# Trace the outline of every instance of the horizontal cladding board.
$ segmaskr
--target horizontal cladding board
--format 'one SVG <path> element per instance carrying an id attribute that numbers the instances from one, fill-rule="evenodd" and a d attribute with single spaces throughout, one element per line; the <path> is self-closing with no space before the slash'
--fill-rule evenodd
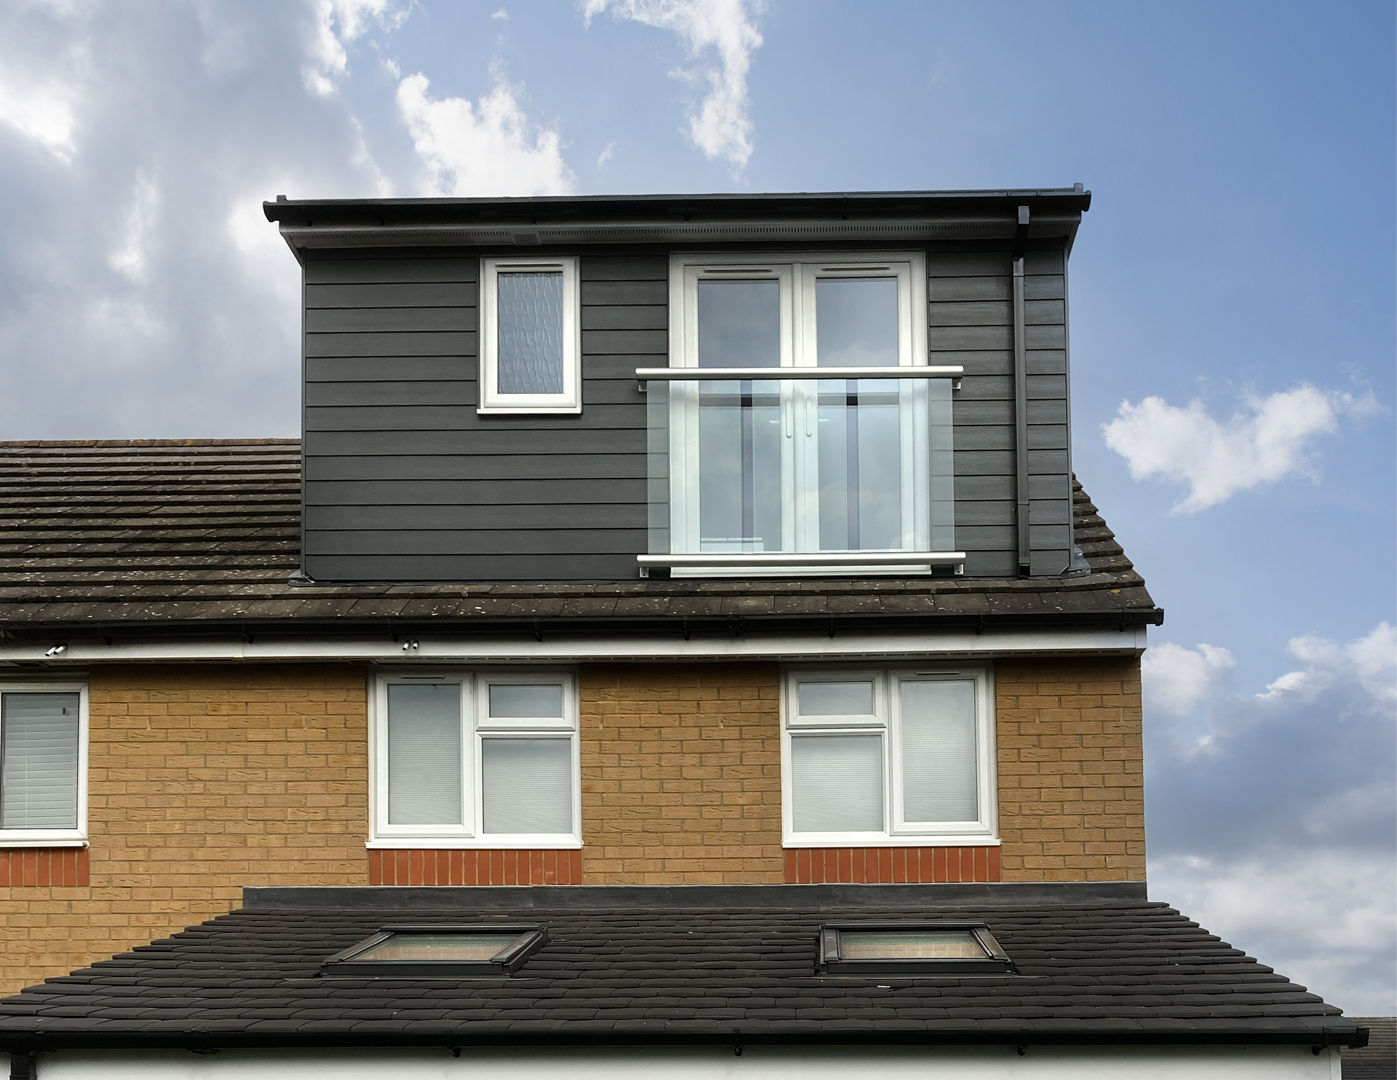
<path id="1" fill-rule="evenodd" d="M 413 356 L 310 356 L 305 363 L 307 382 L 394 382 L 452 380 L 474 381 L 477 371 L 476 356 L 471 355 Z M 666 366 L 667 358 L 663 353 L 651 356 L 596 353 L 583 355 L 584 400 L 586 386 L 597 380 L 629 381 L 634 386 L 636 368 L 646 366 Z"/>
<path id="2" fill-rule="evenodd" d="M 957 506 L 964 502 L 1004 500 L 1014 500 L 1016 496 L 1016 479 L 1010 475 L 957 475 L 954 479 L 954 493 Z"/>
<path id="3" fill-rule="evenodd" d="M 960 498 L 957 490 L 955 518 L 957 542 L 960 542 L 960 529 L 977 526 L 1014 526 L 1016 519 L 1016 504 L 1014 500 L 980 501 L 965 501 Z"/>
<path id="4" fill-rule="evenodd" d="M 967 301 L 950 303 L 934 303 L 929 306 L 929 326 L 933 328 L 959 326 L 1003 326 L 1012 324 L 1013 316 L 1012 305 L 1006 301 Z"/>
<path id="5" fill-rule="evenodd" d="M 399 258 L 307 258 L 304 268 L 305 284 L 363 284 L 475 282 L 477 278 L 477 260 L 473 258 L 447 257 L 428 258 L 419 255 Z"/>
<path id="6" fill-rule="evenodd" d="M 1028 463 L 1030 476 L 1057 474 L 1064 476 L 1068 475 L 1068 453 L 1066 449 L 1030 449 L 1028 453 Z"/>
<path id="7" fill-rule="evenodd" d="M 1066 373 L 1067 367 L 1067 359 L 1065 350 L 1035 350 L 1026 350 L 1026 372 L 1030 378 L 1037 375 L 1062 375 Z"/>
<path id="8" fill-rule="evenodd" d="M 954 434 L 954 443 L 956 451 L 997 450 L 1014 450 L 1014 427 L 1011 423 L 977 426 L 963 426 L 957 424 Z"/>
<path id="9" fill-rule="evenodd" d="M 1012 526 L 968 525 L 956 524 L 955 537 L 958 549 L 968 551 L 1011 550 L 1016 548 L 1016 531 Z"/>
<path id="10" fill-rule="evenodd" d="M 1065 400 L 1067 396 L 1067 382 L 1065 374 L 1055 374 L 1051 375 L 1028 375 L 1026 379 L 1026 394 L 1029 401 L 1040 400 Z"/>
<path id="11" fill-rule="evenodd" d="M 1065 424 L 1048 424 L 1029 424 L 1027 432 L 1027 443 L 1030 451 L 1038 450 L 1065 449 L 1069 446 L 1069 434 Z"/>
<path id="12" fill-rule="evenodd" d="M 580 260 L 579 267 L 581 283 L 584 291 L 589 281 L 651 281 L 668 282 L 669 270 L 667 255 L 613 256 L 598 256 L 586 256 Z"/>
<path id="13" fill-rule="evenodd" d="M 418 455 L 441 454 L 456 455 L 495 454 L 544 455 L 567 454 L 612 454 L 635 453 L 644 459 L 645 429 L 566 429 L 557 427 L 535 430 L 521 430 L 516 427 L 503 427 L 499 430 L 395 431 L 307 432 L 307 452 L 322 455 Z"/>
<path id="14" fill-rule="evenodd" d="M 667 330 L 582 330 L 582 346 L 584 355 L 592 353 L 619 355 L 652 354 L 667 355 L 669 343 Z"/>
<path id="15" fill-rule="evenodd" d="M 994 578 L 1014 578 L 1017 574 L 1017 557 L 1015 551 L 986 551 L 982 552 L 967 552 L 965 567 L 965 574 L 969 577 Z"/>
<path id="16" fill-rule="evenodd" d="M 961 446 L 960 429 L 964 426 L 1003 425 L 1012 425 L 1014 421 L 1014 407 L 1012 399 L 982 400 L 969 399 L 958 395 L 953 397 L 953 416 L 956 427 L 955 444 Z"/>
<path id="17" fill-rule="evenodd" d="M 1012 248 L 1006 242 L 1002 247 L 985 249 L 953 251 L 930 247 L 926 254 L 928 278 L 991 276 L 1012 275 Z M 1036 247 L 1031 245 L 1025 253 L 1024 267 L 1026 276 L 1062 276 L 1065 272 L 1065 259 L 1062 247 Z"/>
<path id="18" fill-rule="evenodd" d="M 634 554 L 605 554 L 575 553 L 568 556 L 544 555 L 492 555 L 483 557 L 418 555 L 388 556 L 335 556 L 307 554 L 307 571 L 313 578 L 329 581 L 424 581 L 463 582 L 516 581 L 533 583 L 554 582 L 618 581 L 634 580 L 639 576 Z"/>
<path id="19" fill-rule="evenodd" d="M 1069 525 L 1072 520 L 1072 508 L 1070 500 L 1065 494 L 1059 497 L 1034 499 L 1030 504 L 1029 520 L 1031 525 Z"/>
<path id="20" fill-rule="evenodd" d="M 585 274 L 580 284 L 581 302 L 584 308 L 591 306 L 631 306 L 636 305 L 667 306 L 669 285 L 666 277 L 659 280 L 634 281 L 630 280 L 607 281 L 589 279 Z"/>
<path id="21" fill-rule="evenodd" d="M 308 532 L 325 533 L 347 530 L 361 531 L 366 534 L 449 531 L 455 533 L 545 531 L 552 537 L 588 530 L 645 530 L 647 509 L 641 491 L 641 501 L 632 504 L 568 502 L 529 504 L 342 506 L 308 506 L 304 524 Z M 514 537 L 496 537 L 495 550 L 517 550 Z"/>
<path id="22" fill-rule="evenodd" d="M 625 481 L 644 480 L 648 474 L 646 456 L 643 452 L 611 453 L 505 454 L 441 455 L 319 456 L 319 438 L 309 440 L 305 471 L 308 485 L 320 481 L 375 481 L 498 480 L 561 480 L 588 479 Z"/>
<path id="23" fill-rule="evenodd" d="M 937 353 L 950 350 L 961 351 L 1009 350 L 1013 349 L 1012 326 L 980 326 L 934 327 L 929 330 L 928 345 L 930 352 Z M 942 363 L 938 356 L 932 363 Z"/>
<path id="24" fill-rule="evenodd" d="M 1067 402 L 1063 399 L 1038 399 L 1030 398 L 1027 402 L 1027 421 L 1029 425 L 1047 424 L 1052 425 L 1065 425 L 1067 421 Z"/>
<path id="25" fill-rule="evenodd" d="M 335 308 L 399 308 L 414 309 L 436 307 L 475 307 L 478 300 L 475 282 L 446 282 L 432 282 L 352 284 L 306 284 L 305 289 L 305 304 L 308 309 Z"/>
<path id="26" fill-rule="evenodd" d="M 494 555 L 504 550 L 512 554 L 543 554 L 564 557 L 572 553 L 613 554 L 639 554 L 647 549 L 646 529 L 534 529 L 516 531 L 508 539 L 495 530 L 392 530 L 306 531 L 307 554 L 326 555 Z"/>
<path id="27" fill-rule="evenodd" d="M 304 401 L 307 407 L 330 406 L 374 406 L 403 405 L 407 406 L 448 405 L 476 407 L 476 381 L 454 377 L 439 380 L 308 382 L 305 387 Z M 633 379 L 586 379 L 583 388 L 584 416 L 593 405 L 627 404 L 643 408 L 646 400 Z"/>
<path id="28" fill-rule="evenodd" d="M 1030 550 L 1066 550 L 1070 544 L 1070 528 L 1065 524 L 1044 525 L 1030 524 Z"/>
<path id="29" fill-rule="evenodd" d="M 1064 324 L 1066 320 L 1065 301 L 1058 299 L 1052 300 L 1026 300 L 1024 306 L 1025 326 L 1054 325 Z"/>
<path id="30" fill-rule="evenodd" d="M 542 432 L 559 433 L 609 428 L 645 429 L 646 411 L 643 403 L 631 404 L 595 404 L 578 414 L 547 416 L 532 415 L 482 416 L 473 408 L 461 405 L 402 405 L 312 406 L 305 408 L 305 431 L 370 432 L 420 431 L 425 432 L 467 432 L 486 437 L 509 433 Z"/>
<path id="31" fill-rule="evenodd" d="M 985 402 L 1012 401 L 1014 397 L 1014 381 L 1011 375 L 1007 374 L 966 376 L 962 380 L 960 389 L 952 394 L 952 401 L 958 409 L 963 402 Z"/>
<path id="32" fill-rule="evenodd" d="M 1029 476 L 1029 489 L 1030 499 L 1034 501 L 1045 501 L 1062 500 L 1070 505 L 1071 501 L 1071 479 L 1066 473 L 1048 473 Z"/>
<path id="33" fill-rule="evenodd" d="M 585 307 L 581 308 L 581 327 L 583 331 L 620 330 L 668 330 L 668 309 L 664 306 L 630 306 L 608 305 L 604 306 Z M 584 332 L 584 342 L 587 336 Z"/>
<path id="34" fill-rule="evenodd" d="M 1050 300 L 1063 300 L 1066 296 L 1066 278 L 1061 273 L 1045 274 L 1026 273 L 1025 278 L 1024 294 L 1027 301 Z"/>
<path id="35" fill-rule="evenodd" d="M 1066 329 L 1064 325 L 1057 325 L 1026 325 L 1024 336 L 1026 349 L 1066 349 Z"/>
<path id="36" fill-rule="evenodd" d="M 364 308 L 307 309 L 305 313 L 304 328 L 308 334 L 329 333 L 369 333 L 435 331 L 474 331 L 478 328 L 476 308 L 458 307 L 389 308 Z"/>
<path id="37" fill-rule="evenodd" d="M 970 450 L 962 446 L 958 446 L 954 451 L 954 472 L 959 484 L 959 477 L 979 475 L 992 476 L 1015 475 L 1015 459 L 1012 450 Z"/>
<path id="38" fill-rule="evenodd" d="M 493 505 L 553 505 L 562 503 L 603 504 L 644 504 L 647 492 L 645 478 L 550 477 L 488 480 L 435 479 L 429 480 L 317 480 L 310 483 L 306 493 L 306 504 L 313 506 L 355 506 L 442 505 L 467 507 Z"/>
<path id="39" fill-rule="evenodd" d="M 307 334 L 305 342 L 306 356 L 399 356 L 422 355 L 447 356 L 475 356 L 477 334 L 473 332 L 398 332 L 394 333 L 325 333 Z"/>
<path id="40" fill-rule="evenodd" d="M 1030 574 L 1034 576 L 1055 577 L 1063 573 L 1070 568 L 1072 561 L 1072 553 L 1066 548 L 1055 548 L 1044 550 L 1030 550 Z"/>
<path id="41" fill-rule="evenodd" d="M 928 282 L 928 299 L 931 304 L 960 301 L 1011 301 L 1013 293 L 1012 273 L 1006 262 L 1001 272 L 993 276 L 971 276 L 929 277 Z M 1047 300 L 1062 300 L 1065 296 L 1065 278 L 1061 275 L 1030 275 L 1025 276 L 1025 298 L 1030 301 Z"/>

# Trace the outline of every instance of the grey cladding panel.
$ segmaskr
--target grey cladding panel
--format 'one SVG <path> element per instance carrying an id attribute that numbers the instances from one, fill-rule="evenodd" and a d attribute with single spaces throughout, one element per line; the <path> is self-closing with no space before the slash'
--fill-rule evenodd
<path id="1" fill-rule="evenodd" d="M 1007 245 L 1001 250 L 961 251 L 949 251 L 938 249 L 929 249 L 926 258 L 928 278 L 949 277 L 1006 276 L 1011 273 L 1012 255 Z"/>
<path id="2" fill-rule="evenodd" d="M 930 303 L 965 301 L 996 301 L 1007 303 L 1012 302 L 1012 283 L 1007 271 L 1007 263 L 997 276 L 982 276 L 928 277 L 928 299 Z"/>
<path id="3" fill-rule="evenodd" d="M 1012 304 L 1002 301 L 968 301 L 964 302 L 939 302 L 931 304 L 929 310 L 929 326 L 934 327 L 967 326 L 1003 326 L 1012 324 Z"/>
<path id="4" fill-rule="evenodd" d="M 631 580 L 637 576 L 634 556 L 645 549 L 645 399 L 635 386 L 635 367 L 667 363 L 668 259 L 664 256 L 586 256 L 581 256 L 583 411 L 579 416 L 480 416 L 476 411 L 476 260 L 451 257 L 314 259 L 307 265 L 306 426 L 307 569 L 314 577 L 330 580 Z"/>

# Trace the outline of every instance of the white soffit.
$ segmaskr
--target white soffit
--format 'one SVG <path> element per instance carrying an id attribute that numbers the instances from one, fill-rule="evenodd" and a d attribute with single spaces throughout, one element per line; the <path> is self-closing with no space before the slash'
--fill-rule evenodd
<path id="1" fill-rule="evenodd" d="M 492 636 L 452 634 L 449 630 L 400 632 L 396 641 L 387 632 L 370 636 L 315 639 L 265 637 L 167 641 L 115 640 L 110 645 L 94 641 L 0 642 L 0 665 L 45 663 L 56 666 L 130 661 L 265 662 L 317 661 L 412 662 L 562 662 L 600 660 L 658 661 L 925 658 L 1138 655 L 1147 647 L 1145 627 L 1042 630 L 998 629 L 905 633 L 767 633 L 752 631 L 739 636 L 695 634 L 687 641 L 679 635 L 572 635 L 544 630 L 540 641 L 529 635 Z M 45 656 L 57 643 L 67 645 L 59 658 Z"/>

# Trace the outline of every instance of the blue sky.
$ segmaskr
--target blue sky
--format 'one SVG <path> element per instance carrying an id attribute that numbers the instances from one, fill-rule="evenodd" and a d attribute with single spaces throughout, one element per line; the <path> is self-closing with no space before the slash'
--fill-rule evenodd
<path id="1" fill-rule="evenodd" d="M 1390 3 L 1079 4 L 681 0 L 441 3 L 424 0 L 102 4 L 12 3 L 0 10 L 0 188 L 11 211 L 0 224 L 0 438 L 227 437 L 297 434 L 297 270 L 258 208 L 262 198 L 396 195 L 993 188 L 1084 184 L 1095 193 L 1070 263 L 1074 465 L 1168 615 L 1146 659 L 1151 892 L 1354 1013 L 1393 1013 L 1395 932 L 1394 569 L 1394 291 L 1394 10 Z"/>

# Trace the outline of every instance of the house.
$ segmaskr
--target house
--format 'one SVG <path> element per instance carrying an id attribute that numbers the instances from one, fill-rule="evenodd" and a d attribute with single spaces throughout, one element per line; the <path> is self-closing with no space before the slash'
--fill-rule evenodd
<path id="1" fill-rule="evenodd" d="M 698 1075 L 869 1067 L 922 1075 L 1336 1076 L 1339 1046 L 1363 1044 L 1367 1030 L 1145 894 L 1139 657 L 1162 614 L 1073 475 L 1070 458 L 1066 264 L 1090 195 L 1081 188 L 1042 191 L 592 198 L 286 201 L 265 204 L 304 271 L 302 440 L 1 444 L 0 893 L 6 964 L 0 1031 L 18 1076 L 138 1070 L 147 1075 L 446 1075 L 647 1070 Z"/>

